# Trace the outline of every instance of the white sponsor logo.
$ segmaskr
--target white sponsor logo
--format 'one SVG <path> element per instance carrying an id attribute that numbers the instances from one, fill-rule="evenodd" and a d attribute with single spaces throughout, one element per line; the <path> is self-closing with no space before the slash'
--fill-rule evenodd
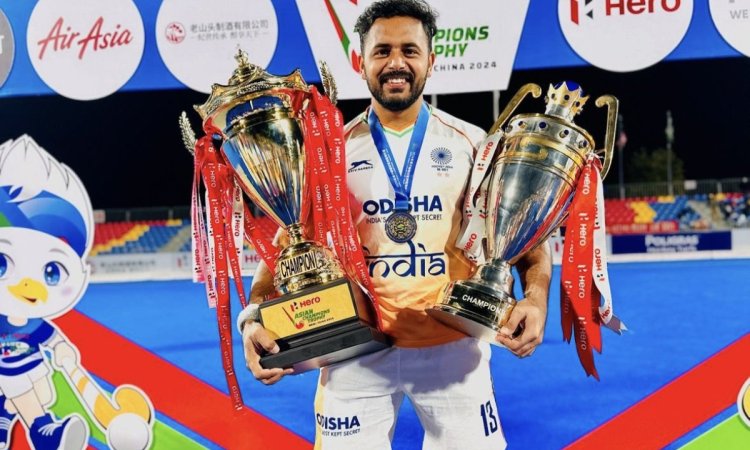
<path id="1" fill-rule="evenodd" d="M 691 235 L 674 235 L 670 236 L 646 235 L 645 242 L 647 252 L 652 252 L 654 253 L 665 252 L 696 251 L 700 241 L 700 236 L 696 234 Z"/>
<path id="2" fill-rule="evenodd" d="M 0 11 L 0 86 L 2 86 L 7 78 L 12 68 L 15 51 L 15 45 L 13 33 L 10 23 L 1 9 Z"/>
<path id="3" fill-rule="evenodd" d="M 715 25 L 722 37 L 734 48 L 745 55 L 750 57 L 750 0 L 709 0 L 709 6 L 711 15 Z"/>
<path id="4" fill-rule="evenodd" d="M 64 2 L 53 0 L 39 0 L 30 17 L 27 30 L 27 47 L 32 65 L 42 80 L 53 90 L 63 96 L 79 100 L 93 100 L 112 94 L 125 84 L 131 77 L 140 63 L 145 41 L 142 20 L 137 8 L 131 0 L 69 0 Z"/>
<path id="5" fill-rule="evenodd" d="M 270 0 L 226 0 L 219 2 L 207 0 L 163 0 L 157 17 L 155 32 L 158 50 L 167 68 L 180 82 L 199 92 L 210 93 L 212 83 L 226 84 L 237 64 L 234 57 L 239 48 L 247 52 L 251 63 L 265 68 L 274 54 L 278 37 L 278 24 L 274 8 Z"/>
<path id="6" fill-rule="evenodd" d="M 593 65 L 610 71 L 623 72 L 639 70 L 659 62 L 675 49 L 683 38 L 689 26 L 693 10 L 693 0 L 558 0 L 558 16 L 563 33 L 571 47 L 584 59 Z"/>

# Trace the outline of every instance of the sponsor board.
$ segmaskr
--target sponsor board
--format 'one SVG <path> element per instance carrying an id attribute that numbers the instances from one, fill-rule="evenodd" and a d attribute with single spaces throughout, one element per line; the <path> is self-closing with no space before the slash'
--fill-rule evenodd
<path id="1" fill-rule="evenodd" d="M 15 52 L 15 41 L 11 25 L 7 17 L 0 8 L 0 87 L 4 84 L 12 68 Z"/>
<path id="2" fill-rule="evenodd" d="M 39 0 L 29 18 L 27 30 L 27 50 L 34 70 L 49 87 L 60 95 L 77 100 L 92 100 L 108 96 L 122 87 L 131 77 L 140 64 L 145 42 L 143 23 L 138 9 L 131 0 L 69 0 L 64 2 L 53 0 Z"/>
<path id="3" fill-rule="evenodd" d="M 275 10 L 270 0 L 255 0 L 251 2 L 240 0 L 226 0 L 219 2 L 207 0 L 165 0 L 161 5 L 156 22 L 155 33 L 158 50 L 169 71 L 181 82 L 199 92 L 210 93 L 213 83 L 226 84 L 237 64 L 234 58 L 239 48 L 247 52 L 251 63 L 266 68 L 274 54 L 278 38 L 278 25 Z"/>
<path id="4" fill-rule="evenodd" d="M 738 51 L 747 56 L 750 56 L 750 0 L 709 0 L 709 7 L 711 16 L 716 27 L 720 34 L 726 41 L 730 45 Z"/>
<path id="5" fill-rule="evenodd" d="M 126 280 L 160 279 L 165 278 L 186 279 L 191 278 L 192 274 L 191 258 L 192 254 L 188 252 L 160 252 L 156 253 L 106 254 L 88 258 L 88 261 L 93 282 L 111 280 L 109 279 Z M 243 277 L 253 275 L 261 259 L 255 250 L 245 249 L 241 263 L 241 269 Z"/>
<path id="6" fill-rule="evenodd" d="M 693 0 L 558 0 L 558 19 L 565 38 L 576 53 L 589 63 L 603 69 L 616 72 L 625 72 L 639 70 L 650 66 L 662 60 L 676 48 L 687 32 L 693 13 Z"/>
<path id="7" fill-rule="evenodd" d="M 461 2 L 450 0 L 436 0 L 428 2 L 439 14 L 437 23 L 438 30 L 433 40 L 433 47 L 436 57 L 433 73 L 425 88 L 425 94 L 503 90 L 507 88 L 529 2 L 525 0 L 509 2 L 489 2 L 478 0 L 465 0 Z M 359 72 L 361 58 L 360 37 L 354 31 L 355 20 L 374 1 L 368 0 L 355 2 L 347 0 L 296 0 L 315 59 L 327 62 L 336 80 L 340 99 L 368 98 L 370 94 Z"/>
<path id="8" fill-rule="evenodd" d="M 715 231 L 713 232 L 679 233 L 665 234 L 627 235 L 612 236 L 612 254 L 641 253 L 672 253 L 701 251 L 732 250 L 732 235 L 730 231 Z"/>

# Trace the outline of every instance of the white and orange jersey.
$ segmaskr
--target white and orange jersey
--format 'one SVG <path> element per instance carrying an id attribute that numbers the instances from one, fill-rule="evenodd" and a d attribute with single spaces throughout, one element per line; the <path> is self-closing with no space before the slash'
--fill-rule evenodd
<path id="1" fill-rule="evenodd" d="M 477 147 L 486 135 L 482 130 L 435 108 L 431 108 L 427 130 L 416 165 L 410 197 L 411 212 L 418 224 L 415 238 L 404 243 L 397 243 L 388 238 L 385 231 L 385 221 L 394 209 L 395 194 L 373 140 L 367 121 L 367 111 L 346 125 L 347 174 L 352 212 L 369 267 L 369 272 L 380 300 L 385 332 L 394 338 L 396 345 L 404 347 L 419 347 L 442 344 L 465 336 L 433 320 L 423 310 L 434 304 L 441 289 L 451 280 L 469 278 L 472 266 L 455 244 L 461 226 L 463 197 Z M 398 132 L 383 128 L 399 170 L 402 170 L 412 133 L 412 128 Z"/>

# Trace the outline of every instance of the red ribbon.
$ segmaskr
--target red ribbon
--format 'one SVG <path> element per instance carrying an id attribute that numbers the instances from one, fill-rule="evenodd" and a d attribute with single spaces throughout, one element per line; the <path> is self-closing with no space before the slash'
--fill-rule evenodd
<path id="1" fill-rule="evenodd" d="M 374 292 L 374 287 L 368 272 L 361 244 L 353 222 L 346 179 L 346 160 L 344 148 L 343 119 L 339 110 L 314 87 L 311 88 L 312 108 L 305 119 L 306 146 L 309 138 L 313 148 L 307 147 L 308 157 L 318 185 L 313 196 L 314 225 L 316 230 L 323 228 L 323 224 L 327 224 L 326 230 L 331 232 L 335 251 L 349 278 L 357 282 L 370 299 L 373 305 L 378 326 L 382 324 L 378 298 Z M 319 210 L 324 212 L 325 218 L 315 214 Z"/>
<path id="2" fill-rule="evenodd" d="M 232 332 L 229 280 L 229 267 L 234 275 L 238 296 L 243 307 L 246 303 L 235 244 L 233 224 L 239 220 L 234 207 L 238 189 L 232 170 L 213 146 L 211 137 L 219 132 L 209 121 L 204 128 L 206 135 L 196 142 L 192 204 L 195 274 L 195 281 L 205 281 L 209 305 L 216 305 L 223 367 L 234 408 L 241 411 L 243 402 L 233 365 Z M 351 215 L 347 185 L 342 116 L 339 110 L 313 86 L 311 94 L 312 100 L 304 118 L 304 129 L 307 171 L 302 193 L 300 222 L 306 223 L 309 215 L 317 241 L 326 246 L 330 232 L 334 249 L 349 277 L 361 285 L 374 303 L 378 324 L 380 324 L 380 315 L 364 256 Z M 273 245 L 269 236 L 265 236 L 245 204 L 244 207 L 244 237 L 250 241 L 273 274 L 279 251 Z M 201 178 L 206 190 L 206 206 L 201 204 L 199 191 Z M 204 215 L 210 219 L 207 224 L 204 220 Z"/>
<path id="3" fill-rule="evenodd" d="M 599 159 L 593 158 L 584 168 L 578 180 L 567 223 L 562 265 L 561 286 L 561 320 L 564 339 L 569 343 L 574 336 L 579 359 L 587 375 L 593 375 L 598 381 L 599 377 L 594 364 L 593 349 L 601 354 L 602 348 L 599 311 L 600 295 L 594 283 L 592 270 L 593 266 L 594 243 L 593 237 L 596 215 L 597 184 L 593 176 L 593 171 L 599 171 Z"/>
<path id="4" fill-rule="evenodd" d="M 235 410 L 240 411 L 244 405 L 233 364 L 232 329 L 228 265 L 232 265 L 240 302 L 246 305 L 237 258 L 234 248 L 234 242 L 231 228 L 233 188 L 231 170 L 222 161 L 221 157 L 213 146 L 210 138 L 216 130 L 206 126 L 207 135 L 196 141 L 195 170 L 199 170 L 206 190 L 206 211 L 209 218 L 208 226 L 213 236 L 213 264 L 203 267 L 206 278 L 206 288 L 210 298 L 212 289 L 215 295 L 222 361 L 230 396 Z M 195 234 L 201 236 L 201 248 L 206 249 L 208 240 L 204 230 L 196 229 L 202 226 L 202 218 L 193 224 Z M 194 202 L 198 201 L 197 189 L 194 185 Z M 197 211 L 202 210 L 199 203 L 192 208 Z"/>

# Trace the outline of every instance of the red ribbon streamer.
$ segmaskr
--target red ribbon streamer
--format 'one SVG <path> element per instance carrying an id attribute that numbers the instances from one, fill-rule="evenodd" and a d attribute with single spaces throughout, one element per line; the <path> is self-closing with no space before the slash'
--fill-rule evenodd
<path id="1" fill-rule="evenodd" d="M 597 186 L 592 173 L 599 170 L 598 159 L 593 158 L 584 168 L 578 180 L 567 224 L 562 265 L 561 286 L 561 320 L 564 339 L 569 343 L 574 336 L 579 359 L 587 375 L 592 375 L 599 381 L 599 376 L 594 364 L 593 349 L 601 354 L 602 348 L 599 311 L 600 294 L 594 284 L 592 271 L 594 242 L 593 238 L 594 224 L 596 217 L 596 200 Z"/>
<path id="2" fill-rule="evenodd" d="M 195 261 L 197 268 L 196 281 L 204 281 L 209 302 L 216 305 L 223 366 L 234 408 L 241 411 L 243 402 L 233 365 L 231 308 L 230 304 L 229 271 L 231 266 L 239 299 L 244 308 L 246 303 L 235 245 L 232 223 L 237 221 L 233 204 L 237 188 L 232 170 L 213 146 L 211 137 L 219 132 L 209 122 L 203 127 L 207 135 L 196 141 L 192 211 Z M 330 232 L 334 249 L 349 277 L 361 285 L 373 302 L 378 324 L 382 322 L 364 256 L 351 215 L 347 185 L 342 116 L 339 110 L 313 86 L 311 93 L 312 100 L 304 118 L 304 130 L 306 153 L 305 185 L 302 192 L 300 221 L 306 224 L 308 217 L 312 222 L 316 240 L 326 246 Z M 273 274 L 279 251 L 272 244 L 271 239 L 263 234 L 246 205 L 244 205 L 244 235 L 254 246 Z M 205 187 L 207 198 L 205 208 L 201 205 L 199 191 L 201 178 Z M 210 220 L 208 224 L 204 222 L 204 213 Z M 210 246 L 209 231 L 214 245 Z"/>

